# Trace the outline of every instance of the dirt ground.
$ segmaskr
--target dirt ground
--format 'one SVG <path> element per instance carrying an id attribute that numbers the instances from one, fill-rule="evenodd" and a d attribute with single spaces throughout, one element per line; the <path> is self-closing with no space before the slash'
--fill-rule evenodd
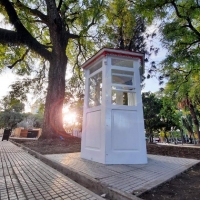
<path id="1" fill-rule="evenodd" d="M 141 195 L 140 198 L 147 200 L 199 200 L 200 198 L 200 164 L 197 164 L 197 165 L 191 168 L 187 171 L 181 174 L 175 178 L 168 182 L 163 184 L 152 190 Z M 157 144 L 152 145 L 148 144 L 150 145 L 147 145 L 147 152 L 150 154 L 162 155 L 167 156 L 180 157 L 187 158 L 200 159 L 200 148 L 182 147 L 175 146 L 155 145 Z"/>
<path id="2" fill-rule="evenodd" d="M 56 154 L 67 153 L 80 152 L 81 148 L 81 139 L 76 137 L 68 136 L 68 137 L 60 139 L 60 138 L 53 139 L 37 140 L 21 140 L 17 139 L 15 140 L 11 138 L 10 139 L 27 147 L 41 154 Z"/>
<path id="3" fill-rule="evenodd" d="M 141 195 L 140 198 L 147 200 L 195 200 L 200 199 L 200 164 L 198 164 L 187 171 L 178 176 L 172 180 L 159 186 L 156 188 Z M 14 141 L 20 143 L 29 148 L 42 154 L 54 154 L 65 153 L 80 152 L 81 141 L 80 138 L 72 137 L 69 136 L 61 140 L 61 138 L 44 140 L 32 141 L 16 140 Z M 200 160 L 200 148 L 182 147 L 173 146 L 165 145 L 147 144 L 147 152 L 150 154 L 178 157 L 198 159 Z"/>

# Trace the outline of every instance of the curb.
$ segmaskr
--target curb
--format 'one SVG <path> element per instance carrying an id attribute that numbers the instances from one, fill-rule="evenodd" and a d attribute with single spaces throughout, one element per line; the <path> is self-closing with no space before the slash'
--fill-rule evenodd
<path id="1" fill-rule="evenodd" d="M 43 155 L 40 154 L 30 149 L 29 148 L 10 140 L 13 144 L 20 147 L 26 151 L 31 155 L 35 157 L 46 164 L 55 169 L 64 175 L 68 177 L 79 184 L 95 193 L 99 195 L 104 194 L 106 194 L 106 199 L 115 200 L 142 200 L 142 199 L 134 195 L 129 194 L 113 188 L 105 184 L 100 183 L 98 180 L 92 178 L 81 172 L 78 172 L 71 168 L 64 165 L 60 163 L 49 159 Z"/>

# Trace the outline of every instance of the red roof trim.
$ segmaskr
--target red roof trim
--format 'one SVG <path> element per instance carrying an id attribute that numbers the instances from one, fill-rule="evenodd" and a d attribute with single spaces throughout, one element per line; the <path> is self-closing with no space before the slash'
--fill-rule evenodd
<path id="1" fill-rule="evenodd" d="M 103 51 L 98 55 L 97 56 L 98 52 L 96 55 L 97 55 L 96 58 L 94 54 L 94 58 L 92 57 L 87 61 L 89 61 L 88 64 L 86 61 L 85 65 L 85 67 L 83 63 L 83 68 L 87 68 L 90 65 L 95 61 L 99 59 L 101 57 L 105 57 L 107 55 L 122 56 L 132 58 L 138 58 L 140 59 L 142 64 L 144 63 L 143 58 L 143 56 L 130 54 L 128 53 L 133 53 L 135 52 L 127 51 L 127 53 L 123 52 L 125 53 L 119 52 L 110 51 L 106 49 Z M 91 59 L 91 60 L 90 62 L 89 60 Z"/>
<path id="2" fill-rule="evenodd" d="M 101 57 L 107 56 L 106 55 L 106 53 L 105 55 L 103 51 L 102 53 L 97 56 L 97 57 L 93 59 L 91 57 L 92 60 L 86 64 L 83 68 L 86 68 L 90 65 L 95 61 L 99 59 Z"/>
<path id="3" fill-rule="evenodd" d="M 121 56 L 134 58 L 138 58 L 142 61 L 140 62 L 143 62 L 143 56 L 135 55 L 128 54 L 124 53 L 112 52 L 108 51 L 104 51 L 106 54 L 107 56 L 107 54 Z M 131 53 L 133 53 L 132 51 Z"/>

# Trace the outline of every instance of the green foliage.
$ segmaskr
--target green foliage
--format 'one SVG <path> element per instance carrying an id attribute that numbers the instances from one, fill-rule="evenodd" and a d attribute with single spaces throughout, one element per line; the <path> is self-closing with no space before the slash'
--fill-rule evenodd
<path id="1" fill-rule="evenodd" d="M 165 89 L 171 93 L 166 95 L 170 96 L 176 99 L 176 104 L 180 104 L 183 109 L 183 105 L 189 110 L 196 128 L 197 135 L 200 139 L 199 127 L 199 123 L 195 111 L 198 107 L 199 101 L 199 85 L 197 80 L 199 80 L 199 72 L 200 70 L 199 65 L 200 59 L 199 55 L 200 33 L 200 27 L 199 23 L 200 9 L 198 1 L 190 0 L 171 1 L 165 0 L 157 0 L 153 1 L 147 0 L 135 0 L 135 8 L 139 10 L 145 16 L 149 19 L 149 23 L 153 21 L 153 19 L 157 19 L 161 20 L 160 31 L 162 38 L 162 44 L 168 51 L 167 57 L 162 61 L 160 70 L 161 76 L 159 77 L 160 83 L 163 83 L 163 79 L 167 78 L 169 81 Z"/>
<path id="2" fill-rule="evenodd" d="M 72 77 L 68 80 L 67 79 L 67 84 L 65 97 L 66 97 L 65 103 L 73 102 L 77 100 L 83 99 L 84 97 L 84 85 L 83 74 L 80 72 L 81 73 L 75 72 Z"/>
<path id="3" fill-rule="evenodd" d="M 103 38 L 103 44 L 109 47 L 116 47 L 122 49 L 126 49 L 132 51 L 143 52 L 143 54 L 146 50 L 146 44 L 144 40 L 144 33 L 146 28 L 145 26 L 145 22 L 141 16 L 136 12 L 134 7 L 131 3 L 126 0 L 113 0 L 108 2 L 110 3 L 107 5 L 107 9 L 105 13 L 104 23 L 100 25 L 100 29 L 101 35 Z"/>
<path id="4" fill-rule="evenodd" d="M 191 115 L 187 115 L 185 116 L 184 116 L 181 118 L 183 126 L 188 132 L 188 135 L 193 135 L 194 134 L 193 129 L 193 124 Z"/>
<path id="5" fill-rule="evenodd" d="M 163 97 L 162 98 L 162 109 L 161 109 L 159 114 L 161 118 L 162 124 L 163 127 L 165 131 L 170 131 L 172 126 L 175 130 L 176 129 L 180 128 L 180 115 L 179 111 L 178 111 L 176 106 L 172 100 L 172 99 L 166 96 L 165 96 Z"/>
<path id="6" fill-rule="evenodd" d="M 66 52 L 69 59 L 69 63 L 73 66 L 78 67 L 97 50 L 94 43 L 97 43 L 96 32 L 97 25 L 102 17 L 102 11 L 105 7 L 105 3 L 103 0 L 81 1 L 83 2 L 73 0 L 62 1 L 59 13 L 66 31 L 66 36 L 70 33 L 68 43 L 66 47 Z M 40 86 L 47 82 L 48 64 L 43 60 L 48 60 L 41 53 L 37 53 L 42 51 L 38 49 L 31 48 L 19 41 L 16 43 L 0 41 L 0 57 L 1 61 L 0 66 L 0 71 L 6 67 L 12 68 L 12 71 L 18 75 L 23 76 L 23 85 L 16 81 L 16 86 L 13 85 L 12 95 L 16 95 L 16 98 L 21 95 L 23 100 L 27 99 L 26 95 L 29 90 L 40 93 L 44 88 Z M 41 48 L 44 48 L 51 53 L 53 48 L 50 32 L 50 24 L 46 21 L 47 11 L 47 6 L 45 1 L 23 1 L 15 1 L 11 3 L 21 23 L 32 36 L 36 42 L 36 40 L 41 44 Z M 16 29 L 11 22 L 4 6 L 1 6 L 1 10 L 0 12 L 4 17 L 3 21 L 11 30 L 16 31 Z M 60 2 L 61 1 L 55 1 L 58 7 Z"/>
<path id="7" fill-rule="evenodd" d="M 16 127 L 18 123 L 22 121 L 23 119 L 23 115 L 24 114 L 20 113 L 10 110 L 7 110 L 0 112 L 0 128 L 3 128 L 8 127 L 12 129 Z"/>
<path id="8" fill-rule="evenodd" d="M 181 138 L 181 132 L 179 131 L 172 131 L 171 134 L 171 136 L 177 138 Z"/>
<path id="9" fill-rule="evenodd" d="M 162 101 L 158 98 L 157 98 L 155 94 L 148 92 L 142 94 L 143 105 L 144 115 L 144 120 L 145 125 L 146 133 L 148 136 L 153 136 L 153 133 L 161 129 L 160 117 L 159 115 L 160 111 L 162 108 Z"/>
<path id="10" fill-rule="evenodd" d="M 156 94 L 148 92 L 142 94 L 143 106 L 144 111 L 145 127 L 146 133 L 150 138 L 154 136 L 155 137 L 158 133 L 163 132 L 163 136 L 167 136 L 167 132 L 171 131 L 171 127 L 175 130 L 180 128 L 181 126 L 180 122 L 181 118 L 181 114 L 177 109 L 175 105 L 171 99 L 166 96 L 162 96 L 158 97 Z"/>
<path id="11" fill-rule="evenodd" d="M 183 65 L 180 67 L 180 71 L 174 70 L 174 68 L 165 68 L 165 72 L 166 72 L 171 75 L 168 78 L 168 82 L 166 85 L 165 90 L 165 94 L 172 97 L 177 104 L 183 101 L 184 99 L 189 98 L 192 103 L 198 108 L 200 104 L 200 95 L 198 91 L 200 91 L 199 83 L 200 75 L 198 71 L 191 71 L 190 65 Z M 186 76 L 185 78 L 183 77 Z"/>
<path id="12" fill-rule="evenodd" d="M 22 113 L 23 112 L 25 107 L 24 103 L 22 103 L 17 99 L 13 98 L 10 96 L 4 96 L 1 100 L 0 107 L 1 105 L 1 110 L 3 111 L 8 110 L 12 110 L 16 112 Z"/>
<path id="13" fill-rule="evenodd" d="M 66 51 L 67 55 L 69 59 L 69 64 L 75 68 L 79 68 L 82 63 L 92 56 L 95 52 L 99 50 L 99 43 L 100 39 L 98 35 L 98 26 L 103 18 L 103 13 L 105 9 L 105 1 L 101 0 L 94 0 L 90 1 L 83 1 L 82 4 L 78 1 L 67 1 L 63 3 L 61 8 L 62 12 L 62 16 L 67 26 L 71 33 L 81 36 L 75 40 L 69 40 Z"/>
<path id="14" fill-rule="evenodd" d="M 4 128 L 8 127 L 12 129 L 16 127 L 17 125 L 17 123 L 21 122 L 23 120 L 24 114 L 22 113 L 24 109 L 24 104 L 19 101 L 20 100 L 14 99 L 9 98 L 9 96 L 6 96 L 1 100 L 2 110 L 0 113 L 0 128 Z"/>
<path id="15" fill-rule="evenodd" d="M 153 1 L 149 0 L 136 0 L 134 5 L 137 10 L 143 14 L 151 23 L 155 19 L 161 20 L 160 30 L 159 30 L 162 36 L 161 42 L 164 47 L 167 48 L 168 52 L 166 59 L 163 60 L 162 65 L 162 77 L 168 77 L 173 75 L 173 71 L 177 71 L 182 77 L 182 79 L 187 81 L 188 75 L 193 71 L 195 72 L 200 69 L 199 66 L 200 57 L 199 59 L 200 27 L 199 23 L 200 9 L 198 1 L 190 0 L 171 1 L 165 0 L 157 0 Z M 186 66 L 186 65 L 190 67 L 186 69 L 182 70 L 182 66 Z"/>
<path id="16" fill-rule="evenodd" d="M 199 72 L 194 71 L 190 71 L 187 76 L 186 80 L 183 79 L 182 74 L 183 73 L 185 73 L 188 69 L 190 70 L 189 65 L 188 65 L 181 67 L 182 73 L 174 71 L 174 73 L 171 73 L 170 77 L 165 89 L 165 93 L 174 100 L 174 101 L 179 108 L 187 112 L 189 112 L 192 118 L 193 122 L 195 126 L 196 132 L 199 136 L 199 121 L 198 117 L 199 109 L 198 111 L 200 101 L 199 100 L 199 86 L 198 82 L 199 78 Z M 184 127 L 188 130 L 190 135 L 193 134 L 193 131 L 189 124 L 188 117 L 186 118 L 182 118 L 182 123 Z"/>
<path id="17" fill-rule="evenodd" d="M 22 83 L 17 82 L 12 88 L 13 90 L 10 95 L 14 98 L 20 99 L 21 95 L 25 101 L 27 92 L 32 87 L 37 93 L 41 93 L 41 89 L 45 89 L 48 87 L 46 96 L 45 111 L 43 127 L 43 137 L 46 138 L 50 135 L 57 137 L 56 132 L 64 132 L 62 124 L 62 109 L 64 97 L 66 64 L 69 63 L 75 68 L 79 66 L 98 49 L 98 44 L 99 38 L 96 36 L 98 31 L 97 26 L 103 19 L 102 12 L 105 7 L 105 0 L 86 0 L 82 1 L 72 0 L 60 1 L 56 0 L 40 1 L 29 1 L 25 0 L 17 1 L 4 0 L 6 1 L 0 1 L 1 8 L 0 13 L 5 15 L 5 21 L 9 22 L 10 26 L 10 30 L 6 29 L 0 29 L 1 57 L 2 64 L 1 69 L 7 66 L 15 72 L 23 77 Z M 55 109 L 54 115 L 49 114 Z M 35 61 L 36 57 L 39 60 Z"/>
<path id="18" fill-rule="evenodd" d="M 27 114 L 24 114 L 23 120 L 19 123 L 16 125 L 19 127 L 23 127 L 27 129 L 36 128 L 42 128 L 43 120 L 43 114 L 41 113 L 35 114 L 29 113 L 25 113 Z"/>

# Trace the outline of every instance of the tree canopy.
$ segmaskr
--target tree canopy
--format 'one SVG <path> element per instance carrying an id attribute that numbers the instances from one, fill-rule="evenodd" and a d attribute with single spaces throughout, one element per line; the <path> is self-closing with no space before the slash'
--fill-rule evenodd
<path id="1" fill-rule="evenodd" d="M 148 92 L 146 92 L 142 94 L 143 107 L 144 115 L 144 121 L 146 133 L 147 136 L 150 137 L 150 142 L 153 142 L 153 138 L 154 134 L 153 133 L 160 130 L 162 127 L 161 128 L 160 116 L 159 114 L 162 107 L 162 100 L 158 98 L 157 98 L 155 94 Z"/>
<path id="2" fill-rule="evenodd" d="M 160 1 L 160 0 L 151 1 L 151 0 L 134 0 L 130 2 L 132 2 L 140 13 L 143 14 L 150 23 L 154 20 L 158 20 L 162 23 L 159 28 L 159 33 L 160 31 L 162 37 L 161 41 L 163 47 L 167 48 L 168 52 L 167 57 L 161 62 L 162 70 L 162 74 L 160 77 L 161 82 L 164 77 L 169 77 L 175 70 L 181 74 L 184 81 L 187 81 L 188 77 L 191 73 L 193 71 L 199 70 L 199 53 L 200 35 L 199 22 L 200 6 L 198 1 L 190 0 L 183 0 L 179 1 L 175 0 L 171 1 L 165 0 Z M 188 68 L 183 68 L 183 65 L 189 65 L 191 66 Z"/>
<path id="3" fill-rule="evenodd" d="M 24 116 L 23 113 L 24 108 L 24 104 L 20 102 L 21 101 L 15 99 L 11 99 L 7 96 L 1 100 L 0 123 L 0 128 L 4 128 L 8 127 L 12 129 L 16 127 L 18 123 L 22 121 Z"/>
<path id="4" fill-rule="evenodd" d="M 199 128 L 199 122 L 196 114 L 199 106 L 199 70 L 200 72 L 199 63 L 199 56 L 200 50 L 199 46 L 200 42 L 200 29 L 199 22 L 200 6 L 199 1 L 189 0 L 179 0 L 181 1 L 174 0 L 170 1 L 166 0 L 157 0 L 153 1 L 147 0 L 131 0 L 136 9 L 151 23 L 154 21 L 159 21 L 160 25 L 158 30 L 161 35 L 161 45 L 168 50 L 166 57 L 159 65 L 152 69 L 160 72 L 159 77 L 161 85 L 164 81 L 168 82 L 165 88 L 165 94 L 173 99 L 175 104 L 182 107 L 179 108 L 189 110 L 196 128 L 196 132 L 200 139 Z"/>
<path id="5" fill-rule="evenodd" d="M 62 122 L 62 108 L 65 92 L 65 80 L 66 68 L 69 58 L 77 67 L 88 56 L 96 50 L 94 46 L 96 31 L 91 29 L 95 27 L 102 16 L 102 11 L 105 2 L 102 0 L 71 1 L 71 0 L 62 1 L 54 0 L 28 1 L 22 0 L 20 1 L 0 0 L 0 4 L 1 8 L 0 12 L 4 17 L 4 22 L 8 25 L 4 28 L 0 28 L 0 42 L 1 62 L 0 67 L 1 69 L 6 66 L 8 67 L 18 74 L 23 76 L 34 75 L 34 81 L 37 81 L 41 87 L 45 87 L 42 80 L 46 78 L 48 85 L 47 90 L 43 128 L 43 137 L 55 137 L 60 134 L 64 133 Z M 33 84 L 31 83 L 33 82 L 27 79 L 22 82 L 25 86 Z M 34 58 L 38 58 L 40 61 L 35 62 Z"/>

